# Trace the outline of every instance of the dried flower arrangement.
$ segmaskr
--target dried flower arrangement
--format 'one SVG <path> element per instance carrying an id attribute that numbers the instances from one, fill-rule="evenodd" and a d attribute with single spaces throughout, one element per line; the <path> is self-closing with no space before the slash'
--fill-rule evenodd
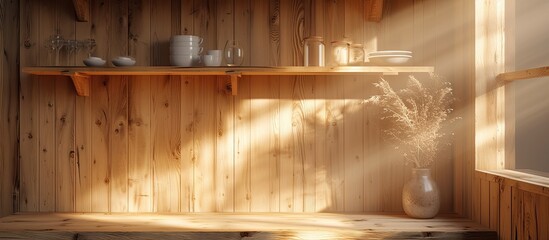
<path id="1" fill-rule="evenodd" d="M 385 133 L 399 144 L 398 150 L 402 153 L 407 163 L 413 164 L 415 168 L 424 168 L 430 166 L 434 160 L 439 147 L 439 139 L 445 135 L 441 132 L 442 124 L 449 118 L 449 114 L 454 110 L 450 106 L 453 100 L 451 84 L 437 75 L 431 74 L 429 78 L 420 81 L 413 76 L 410 75 L 405 88 L 395 91 L 386 80 L 381 78 L 380 82 L 373 84 L 381 90 L 382 94 L 373 96 L 365 102 L 379 105 L 382 109 L 383 115 L 382 119 L 390 120 L 393 124 L 391 129 L 385 129 Z"/>

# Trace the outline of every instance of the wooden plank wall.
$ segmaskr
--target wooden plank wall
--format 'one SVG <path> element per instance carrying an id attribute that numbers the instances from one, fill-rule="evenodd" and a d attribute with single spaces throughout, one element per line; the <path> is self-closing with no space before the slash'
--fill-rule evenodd
<path id="1" fill-rule="evenodd" d="M 400 195 L 402 185 L 411 172 L 383 139 L 379 110 L 362 104 L 362 100 L 377 92 L 371 84 L 379 78 L 362 76 L 336 77 L 273 76 L 243 77 L 239 84 L 238 96 L 233 97 L 225 91 L 225 77 L 127 76 L 93 77 L 90 97 L 77 97 L 68 79 L 45 77 L 21 78 L 21 136 L 19 211 L 30 212 L 324 212 L 401 212 Z M 379 23 L 365 22 L 364 9 L 368 0 L 309 1 L 299 0 L 262 1 L 240 0 L 223 1 L 163 0 L 90 1 L 90 22 L 76 22 L 71 1 L 53 0 L 21 0 L 21 41 L 31 44 L 21 46 L 21 66 L 52 65 L 52 56 L 42 45 L 48 37 L 57 32 L 70 39 L 94 38 L 98 43 L 96 55 L 107 59 L 126 54 L 137 57 L 137 65 L 168 65 L 168 40 L 172 34 L 194 34 L 203 36 L 205 49 L 222 49 L 227 39 L 240 40 L 245 52 L 244 65 L 290 66 L 303 64 L 301 39 L 310 35 L 323 35 L 326 43 L 346 37 L 365 45 L 366 50 L 409 49 L 415 53 L 414 65 L 432 65 L 455 85 L 456 110 L 463 118 L 460 127 L 472 127 L 472 84 L 470 16 L 462 13 L 473 11 L 468 1 L 404 0 L 386 1 L 383 20 Z M 472 167 L 472 131 L 457 131 L 452 144 L 441 155 L 433 169 L 442 193 L 442 212 L 457 212 L 465 216 L 469 214 Z M 80 66 L 83 54 L 61 58 L 61 62 Z M 397 84 L 407 76 L 387 76 L 388 80 Z"/>
<path id="2" fill-rule="evenodd" d="M 0 48 L 3 54 L 0 60 L 0 216 L 4 216 L 12 213 L 14 209 L 14 193 L 16 182 L 17 170 L 18 147 L 17 140 L 18 136 L 19 88 L 19 68 L 18 64 L 19 60 L 18 48 L 19 14 L 19 1 L 12 1 L 2 0 L 0 3 Z"/>
<path id="3" fill-rule="evenodd" d="M 475 189 L 473 194 L 480 196 L 479 201 L 474 202 L 475 208 L 481 210 L 476 215 L 474 220 L 491 229 L 497 231 L 500 239 L 549 239 L 549 191 L 545 188 L 528 183 L 481 172 L 475 174 L 475 182 L 479 187 Z"/>

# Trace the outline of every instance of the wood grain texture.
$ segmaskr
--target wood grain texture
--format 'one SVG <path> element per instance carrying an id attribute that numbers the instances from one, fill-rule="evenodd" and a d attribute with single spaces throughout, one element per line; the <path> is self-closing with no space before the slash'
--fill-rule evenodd
<path id="1" fill-rule="evenodd" d="M 438 43 L 458 38 L 464 30 L 443 30 L 442 22 L 456 25 L 472 19 L 448 12 L 449 7 L 466 8 L 455 1 L 443 4 L 432 1 L 386 1 L 384 9 L 384 20 L 379 23 L 365 22 L 364 0 L 314 2 L 299 0 L 263 1 L 172 1 L 129 0 L 120 2 L 90 1 L 90 23 L 78 23 L 68 18 L 67 4 L 52 0 L 21 2 L 36 7 L 21 26 L 22 40 L 31 39 L 31 47 L 21 46 L 22 71 L 48 75 L 63 75 L 65 70 L 91 76 L 90 98 L 75 97 L 70 85 L 49 90 L 51 83 L 70 81 L 66 76 L 42 76 L 37 81 L 21 78 L 21 177 L 18 203 L 24 211 L 47 211 L 38 207 L 42 198 L 50 198 L 47 203 L 55 205 L 54 199 L 41 192 L 53 191 L 37 183 L 42 163 L 55 169 L 55 181 L 50 181 L 69 208 L 79 212 L 311 212 L 400 211 L 400 188 L 409 173 L 381 134 L 384 125 L 379 121 L 380 111 L 363 105 L 361 101 L 377 92 L 372 85 L 382 73 L 400 71 L 433 71 L 430 67 L 423 68 L 386 66 L 307 68 L 302 67 L 302 38 L 312 34 L 324 37 L 328 53 L 331 41 L 347 37 L 366 46 L 369 51 L 393 48 L 411 48 L 418 64 L 436 64 L 453 76 L 451 81 L 458 82 L 462 67 L 454 69 L 446 67 L 459 59 L 445 56 L 445 46 Z M 237 97 L 226 93 L 227 71 L 232 68 L 183 68 L 158 66 L 169 64 L 169 37 L 184 33 L 203 36 L 205 49 L 222 49 L 227 39 L 240 39 L 245 50 L 245 66 L 290 66 L 272 69 L 243 67 Z M 98 44 L 95 55 L 109 60 L 122 53 L 134 56 L 141 67 L 125 68 L 89 68 L 85 67 L 27 68 L 53 64 L 52 56 L 40 46 L 56 30 L 74 39 L 94 38 Z M 458 165 L 451 149 L 436 167 L 436 174 L 443 183 L 444 212 L 454 212 L 457 182 L 469 180 L 443 177 L 457 173 L 472 176 L 472 162 Z M 51 97 L 57 123 L 66 112 L 70 123 L 61 131 L 53 131 L 45 125 L 48 108 L 46 99 Z M 41 142 L 59 144 L 53 147 L 56 156 L 47 156 L 38 150 Z M 466 85 L 459 85 L 459 93 L 466 98 L 463 107 L 475 98 Z M 80 56 L 64 59 L 80 67 Z M 472 135 L 461 135 L 457 141 L 472 142 Z M 451 17 L 438 24 L 435 20 L 446 15 Z M 465 61 L 472 57 L 454 51 Z M 399 87 L 400 77 L 390 77 Z M 45 161 L 51 158 L 58 162 Z"/>
<path id="2" fill-rule="evenodd" d="M 152 210 L 152 198 L 153 200 L 151 161 L 152 157 L 151 138 L 151 78 L 146 76 L 144 77 L 133 77 L 128 83 L 128 174 L 128 212 L 146 212 Z"/>
<path id="3" fill-rule="evenodd" d="M 180 96 L 181 92 L 179 79 L 173 79 L 169 76 L 159 76 L 155 77 L 151 77 L 151 134 L 153 182 L 153 211 L 164 212 L 178 212 L 180 208 L 179 204 L 181 179 L 180 150 Z"/>
<path id="4" fill-rule="evenodd" d="M 215 196 L 216 179 L 221 176 L 215 172 L 216 161 L 215 154 L 216 156 L 215 141 L 216 137 L 215 132 L 216 109 L 217 77 L 207 77 L 195 82 L 195 93 L 194 97 L 194 115 L 193 126 L 195 131 L 194 140 L 194 156 L 193 160 L 195 165 L 194 172 L 194 210 L 197 212 L 210 212 L 215 211 L 217 198 Z"/>
<path id="5" fill-rule="evenodd" d="M 182 212 L 190 212 L 194 211 L 194 176 L 195 158 L 194 154 L 195 148 L 194 144 L 195 126 L 194 121 L 195 117 L 194 110 L 194 85 L 196 81 L 196 77 L 181 77 L 181 102 L 180 106 L 181 116 L 181 125 L 180 129 L 181 133 L 181 179 L 180 206 Z"/>
<path id="6" fill-rule="evenodd" d="M 110 184 L 109 153 L 110 139 L 108 130 L 111 119 L 109 108 L 109 100 L 107 87 L 108 83 L 108 79 L 105 77 L 94 77 L 92 80 L 92 89 L 93 93 L 91 96 L 92 102 L 91 106 L 92 116 L 91 146 L 92 148 L 91 185 L 92 189 L 91 194 L 91 212 L 109 212 L 110 198 L 109 192 Z"/>
<path id="7" fill-rule="evenodd" d="M 76 159 L 74 126 L 75 120 L 75 96 L 68 93 L 72 91 L 71 83 L 67 78 L 62 81 L 56 81 L 54 85 L 55 87 L 55 101 L 57 105 L 55 109 L 55 132 L 56 136 L 54 149 L 55 153 L 55 158 L 53 162 L 55 165 L 55 185 L 56 189 L 55 194 L 55 207 L 56 211 L 65 212 L 74 212 L 75 198 L 74 190 L 75 186 L 75 167 Z"/>
<path id="8" fill-rule="evenodd" d="M 18 154 L 19 104 L 19 80 L 20 74 L 18 70 L 19 62 L 19 34 L 12 34 L 15 32 L 19 32 L 17 28 L 20 22 L 19 1 L 4 1 L 0 8 L 1 15 L 0 22 L 0 49 L 3 49 L 3 56 L 0 60 L 0 131 L 3 136 L 0 142 L 0 163 L 1 167 L 0 174 L 0 216 L 4 216 L 14 212 L 14 199 L 18 174 L 17 173 Z"/>
<path id="9" fill-rule="evenodd" d="M 110 113 L 111 120 L 108 127 L 110 144 L 109 149 L 109 159 L 111 159 L 109 166 L 111 179 L 110 177 L 110 210 L 114 212 L 128 212 L 128 169 L 129 155 L 128 151 L 129 147 L 128 138 L 129 125 L 128 120 L 128 110 L 129 106 L 128 99 L 128 76 L 120 76 L 118 77 L 110 77 L 107 88 L 109 93 Z"/>
<path id="10" fill-rule="evenodd" d="M 8 238 L 23 237 L 37 239 L 51 238 L 62 239 L 72 239 L 76 237 L 84 239 L 149 239 L 168 239 L 173 238 L 196 239 L 212 238 L 217 239 L 296 239 L 303 238 L 326 239 L 424 239 L 427 234 L 430 239 L 497 239 L 496 233 L 471 221 L 453 216 L 443 216 L 430 220 L 408 218 L 400 215 L 330 214 L 277 214 L 273 213 L 267 214 L 226 214 L 153 214 L 71 214 L 53 213 L 51 214 L 22 214 L 10 216 L 2 219 L 0 223 L 0 236 Z M 68 236 L 63 235 L 70 232 L 74 233 Z M 101 231 L 96 230 L 101 225 Z"/>

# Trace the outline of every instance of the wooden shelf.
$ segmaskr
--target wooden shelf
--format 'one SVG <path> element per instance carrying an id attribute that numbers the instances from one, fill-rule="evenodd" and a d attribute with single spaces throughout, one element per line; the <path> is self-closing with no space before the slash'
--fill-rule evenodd
<path id="1" fill-rule="evenodd" d="M 24 67 L 22 71 L 29 74 L 38 75 L 68 76 L 71 77 L 79 96 L 89 96 L 90 76 L 105 75 L 103 76 L 122 75 L 134 76 L 137 75 L 147 75 L 151 76 L 158 75 L 211 75 L 224 75 L 230 77 L 230 84 L 233 96 L 237 94 L 238 78 L 244 75 L 254 76 L 261 75 L 397 75 L 403 72 L 409 73 L 418 72 L 434 72 L 434 67 L 430 66 L 355 66 L 333 67 L 293 67 L 200 67 L 194 68 L 172 67 L 103 67 L 99 68 L 85 67 Z"/>
<path id="2" fill-rule="evenodd" d="M 25 238 L 40 239 L 71 239 L 75 236 L 80 239 L 163 239 L 176 237 L 180 239 L 240 239 L 246 235 L 250 239 L 385 239 L 422 239 L 426 237 L 430 239 L 497 239 L 496 232 L 481 226 L 469 220 L 451 215 L 441 216 L 431 219 L 414 219 L 401 215 L 365 214 L 300 213 L 199 213 L 177 214 L 160 214 L 114 213 L 110 214 L 98 213 L 46 213 L 42 214 L 17 214 L 5 217 L 0 219 L 0 237 L 19 239 Z"/>
<path id="3" fill-rule="evenodd" d="M 512 72 L 510 72 L 502 73 L 496 76 L 497 81 L 505 83 L 507 82 L 511 82 L 517 80 L 521 80 L 534 78 L 543 77 L 549 76 L 549 66 L 544 66 L 546 67 L 542 67 L 529 69 Z"/>

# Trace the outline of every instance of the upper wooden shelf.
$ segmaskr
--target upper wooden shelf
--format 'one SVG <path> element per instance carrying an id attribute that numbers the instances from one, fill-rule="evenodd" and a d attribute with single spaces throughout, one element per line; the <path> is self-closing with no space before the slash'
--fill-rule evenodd
<path id="1" fill-rule="evenodd" d="M 125 75 L 133 76 L 138 75 L 199 75 L 203 76 L 208 75 L 223 75 L 230 76 L 232 92 L 235 96 L 237 92 L 238 77 L 245 75 L 255 76 L 260 75 L 365 75 L 396 75 L 402 72 L 410 73 L 417 72 L 434 72 L 434 67 L 430 66 L 352 66 L 330 67 L 303 67 L 299 66 L 279 67 L 197 67 L 193 68 L 156 66 L 154 67 L 143 66 L 133 67 L 102 67 L 98 68 L 94 67 L 23 67 L 22 72 L 34 75 L 71 76 L 78 95 L 83 96 L 89 96 L 90 76 L 104 75 L 102 76 Z"/>

